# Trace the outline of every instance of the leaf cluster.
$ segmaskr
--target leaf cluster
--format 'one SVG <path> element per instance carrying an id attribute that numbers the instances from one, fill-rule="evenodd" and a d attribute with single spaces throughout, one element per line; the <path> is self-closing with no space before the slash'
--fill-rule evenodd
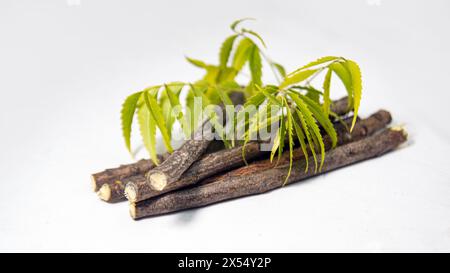
<path id="1" fill-rule="evenodd" d="M 343 83 L 348 95 L 348 111 L 353 110 L 354 116 L 351 128 L 354 126 L 359 109 L 362 92 L 361 72 L 356 62 L 342 57 L 328 56 L 320 58 L 288 73 L 283 66 L 273 61 L 265 54 L 266 44 L 259 34 L 252 30 L 244 28 L 237 29 L 246 19 L 240 19 L 231 25 L 232 34 L 223 41 L 219 53 L 218 64 L 210 64 L 198 59 L 186 57 L 187 62 L 205 71 L 203 78 L 192 83 L 176 82 L 152 86 L 128 96 L 123 104 L 121 113 L 123 134 L 127 149 L 131 150 L 130 142 L 133 119 L 137 115 L 143 142 L 150 155 L 151 159 L 157 163 L 156 150 L 156 134 L 159 130 L 166 148 L 169 152 L 173 150 L 171 146 L 172 131 L 175 123 L 179 123 L 185 135 L 189 136 L 198 125 L 199 119 L 199 108 L 196 104 L 201 103 L 201 108 L 214 104 L 231 105 L 232 101 L 229 96 L 231 92 L 243 92 L 246 98 L 244 106 L 230 122 L 236 125 L 236 131 L 241 133 L 245 145 L 261 128 L 276 125 L 275 137 L 272 142 L 270 159 L 280 158 L 287 145 L 290 156 L 290 170 L 292 166 L 294 145 L 300 146 L 305 155 L 307 164 L 305 170 L 307 172 L 311 156 L 315 167 L 315 171 L 320 171 L 325 159 L 324 134 L 328 135 L 334 147 L 338 143 L 331 117 L 336 116 L 331 110 L 331 77 L 336 77 Z M 234 137 L 230 143 L 225 136 L 226 130 L 218 120 L 213 110 L 208 116 L 215 130 L 229 148 L 235 145 Z M 262 63 L 269 66 L 279 82 L 275 85 L 263 83 Z M 246 84 L 239 84 L 235 78 L 246 68 L 249 70 L 250 78 Z M 322 87 L 314 87 L 310 82 L 321 74 L 323 78 Z M 184 103 L 180 102 L 180 94 L 186 89 L 187 95 Z M 233 132 L 237 138 L 238 133 Z"/>

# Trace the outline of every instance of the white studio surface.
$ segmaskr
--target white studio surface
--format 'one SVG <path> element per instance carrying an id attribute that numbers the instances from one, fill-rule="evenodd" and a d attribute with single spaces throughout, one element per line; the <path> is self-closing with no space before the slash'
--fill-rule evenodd
<path id="1" fill-rule="evenodd" d="M 448 86 L 450 54 L 449 49 L 450 1 L 353 0 L 341 1 L 133 1 L 81 0 L 22 1 L 2 0 L 0 4 L 0 184 L 0 251 L 69 251 L 148 252 L 241 251 L 450 251 L 450 130 L 448 125 L 450 92 Z M 122 141 L 119 120 L 120 105 L 126 96 L 149 85 L 176 80 L 197 80 L 203 73 L 185 62 L 184 55 L 216 62 L 219 45 L 229 33 L 228 25 L 234 20 L 245 17 L 258 18 L 248 25 L 265 37 L 271 57 L 291 70 L 321 56 L 338 55 L 354 59 L 362 66 L 364 88 L 361 115 L 365 116 L 381 108 L 390 110 L 396 123 L 405 124 L 410 136 L 409 143 L 394 153 L 311 179 L 270 193 L 174 214 L 137 221 L 130 220 L 126 202 L 113 205 L 100 202 L 90 189 L 90 173 L 131 161 Z"/>

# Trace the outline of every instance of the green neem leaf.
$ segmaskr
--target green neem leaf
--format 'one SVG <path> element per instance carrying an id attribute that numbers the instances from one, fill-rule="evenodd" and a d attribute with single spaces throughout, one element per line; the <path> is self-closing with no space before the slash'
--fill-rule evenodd
<path id="1" fill-rule="evenodd" d="M 200 60 L 195 59 L 187 57 L 185 57 L 188 62 L 197 67 L 201 68 L 206 69 L 208 65 L 204 62 Z"/>
<path id="2" fill-rule="evenodd" d="M 145 147 L 149 154 L 151 159 L 155 164 L 159 164 L 156 151 L 156 124 L 151 114 L 146 105 L 142 105 L 138 111 L 138 118 L 141 136 Z"/>
<path id="3" fill-rule="evenodd" d="M 156 97 L 151 94 L 150 95 L 148 91 L 142 93 L 146 105 L 160 131 L 164 142 L 167 149 L 169 153 L 173 152 L 173 149 L 170 142 L 171 139 L 169 134 L 167 130 L 167 128 L 161 108 L 158 104 Z"/>
<path id="4" fill-rule="evenodd" d="M 232 61 L 232 66 L 236 71 L 240 71 L 249 58 L 250 53 L 254 44 L 252 40 L 248 38 L 243 38 L 238 45 L 234 54 L 233 63 Z"/>
<path id="5" fill-rule="evenodd" d="M 231 30 L 236 32 L 236 27 L 241 23 L 247 20 L 256 20 L 253 18 L 243 18 L 238 20 L 237 20 L 233 22 L 230 26 Z"/>
<path id="6" fill-rule="evenodd" d="M 167 89 L 168 89 L 167 85 L 165 85 L 164 90 L 165 91 L 161 93 L 161 96 L 159 101 L 160 107 L 161 105 L 162 112 L 168 133 L 171 138 L 172 135 L 172 128 L 174 121 L 175 123 L 175 118 L 172 114 L 172 106 L 169 99 Z"/>
<path id="7" fill-rule="evenodd" d="M 182 111 L 181 112 L 181 105 L 179 100 L 179 96 L 182 89 L 184 85 L 181 85 L 175 89 L 170 87 L 167 85 L 165 85 L 165 92 L 169 100 L 172 109 L 176 107 L 180 110 L 177 115 L 176 118 L 180 124 L 184 134 L 187 138 L 190 134 L 190 132 L 188 122 L 185 117 Z"/>
<path id="8" fill-rule="evenodd" d="M 246 164 L 245 147 L 250 140 L 251 136 L 259 131 L 260 128 L 266 124 L 271 123 L 269 124 L 276 122 L 274 121 L 278 121 L 280 117 L 273 117 L 269 119 L 264 120 L 264 122 L 261 121 L 261 117 L 265 114 L 269 107 L 268 103 L 265 105 L 260 107 L 258 111 L 253 115 L 249 118 L 249 127 L 247 131 L 245 132 L 244 137 L 244 142 L 242 152 L 242 156 Z"/>
<path id="9" fill-rule="evenodd" d="M 334 61 L 338 59 L 340 59 L 340 57 L 330 56 L 324 56 L 326 57 L 322 57 L 312 62 L 311 62 L 306 65 L 301 67 L 294 71 L 288 74 L 288 76 L 290 76 L 297 73 L 298 72 L 305 69 L 319 65 L 329 62 Z"/>
<path id="10" fill-rule="evenodd" d="M 311 99 L 317 103 L 320 103 L 320 99 L 323 95 L 323 92 L 314 88 L 315 87 L 309 86 L 302 86 L 297 85 L 289 87 L 289 90 L 299 94 L 303 94 L 297 91 L 300 90 L 305 90 L 306 92 L 306 96 Z"/>
<path id="11" fill-rule="evenodd" d="M 281 126 L 277 131 L 276 137 L 275 137 L 272 148 L 270 157 L 270 161 L 272 162 L 275 154 L 280 145 L 281 141 Z"/>
<path id="12" fill-rule="evenodd" d="M 303 109 L 305 116 L 305 120 L 308 124 L 309 128 L 313 129 L 312 130 L 312 135 L 311 133 L 312 138 L 315 143 L 315 145 L 319 147 L 320 148 L 321 160 L 319 168 L 320 172 L 322 168 L 324 163 L 325 157 L 325 146 L 322 137 L 320 133 L 320 130 L 312 116 L 310 115 L 305 111 L 307 109 Z"/>
<path id="13" fill-rule="evenodd" d="M 311 76 L 318 71 L 318 69 L 315 69 L 311 70 L 305 70 L 299 71 L 293 74 L 289 74 L 289 75 L 285 77 L 284 81 L 280 84 L 279 88 L 282 89 L 293 84 L 296 84 L 303 81 L 307 79 Z"/>
<path id="14" fill-rule="evenodd" d="M 266 46 L 266 45 L 264 41 L 261 36 L 257 33 L 251 30 L 245 29 L 243 27 L 242 32 L 247 33 L 257 38 L 261 43 L 265 48 Z"/>
<path id="15" fill-rule="evenodd" d="M 229 81 L 226 81 L 222 82 L 219 86 L 219 88 L 229 92 L 229 91 L 236 92 L 243 92 L 244 89 L 235 81 L 233 80 Z"/>
<path id="16" fill-rule="evenodd" d="M 305 96 L 309 98 L 317 103 L 320 103 L 320 97 L 322 92 L 316 90 L 310 89 L 308 89 Z"/>
<path id="17" fill-rule="evenodd" d="M 226 91 L 226 90 L 220 88 L 212 87 L 211 87 L 213 91 L 217 93 L 217 94 L 220 98 L 220 99 L 224 105 L 233 105 L 233 103 L 229 96 L 228 95 Z"/>
<path id="18" fill-rule="evenodd" d="M 249 56 L 249 65 L 251 74 L 252 82 L 260 86 L 262 85 L 262 79 L 261 81 L 262 75 L 262 65 L 260 53 L 258 47 L 255 45 L 252 46 L 251 52 Z"/>
<path id="19" fill-rule="evenodd" d="M 348 103 L 349 111 L 353 106 L 353 94 L 352 79 L 351 75 L 346 66 L 339 62 L 335 62 L 335 63 L 330 64 L 329 68 L 333 70 L 333 71 L 339 78 L 345 87 L 348 95 Z"/>
<path id="20" fill-rule="evenodd" d="M 229 36 L 223 43 L 221 47 L 219 56 L 220 58 L 220 66 L 222 69 L 226 67 L 228 62 L 229 57 L 232 50 L 233 44 L 238 35 L 231 35 L 233 36 Z"/>
<path id="21" fill-rule="evenodd" d="M 276 68 L 278 72 L 282 77 L 283 78 L 287 77 L 286 76 L 286 72 L 285 68 L 281 65 L 277 63 L 272 63 L 272 65 Z"/>
<path id="22" fill-rule="evenodd" d="M 323 100 L 324 98 L 323 108 L 325 115 L 328 116 L 330 111 L 331 100 L 330 95 L 330 86 L 332 71 L 331 69 L 328 69 L 327 73 L 324 80 L 323 87 L 324 92 L 323 93 Z"/>
<path id="23" fill-rule="evenodd" d="M 208 86 L 201 84 L 204 82 L 200 82 L 190 86 L 190 88 L 186 97 L 186 106 L 189 113 L 187 118 L 189 121 L 189 132 L 192 133 L 198 126 L 200 118 L 201 112 L 199 107 L 196 107 L 196 97 L 202 103 L 201 108 L 203 109 L 210 104 L 208 97 L 204 94 L 208 91 Z"/>
<path id="24" fill-rule="evenodd" d="M 226 132 L 222 124 L 219 120 L 217 113 L 214 111 L 210 111 L 206 114 L 208 114 L 210 124 L 211 124 L 214 129 L 216 134 L 220 137 L 224 144 L 226 148 L 230 148 L 231 146 L 229 142 L 226 137 Z"/>
<path id="25" fill-rule="evenodd" d="M 206 73 L 203 79 L 203 81 L 204 81 L 212 85 L 216 84 L 221 70 L 220 68 L 216 66 L 209 65 L 205 67 L 206 71 Z"/>
<path id="26" fill-rule="evenodd" d="M 249 98 L 247 100 L 244 105 L 245 106 L 252 106 L 250 105 L 258 106 L 264 102 L 266 98 L 266 96 L 261 92 L 259 92 Z M 276 89 L 266 87 L 265 89 L 266 93 L 272 94 L 275 93 Z"/>
<path id="27" fill-rule="evenodd" d="M 287 114 L 286 127 L 288 136 L 289 154 L 289 166 L 288 173 L 285 180 L 283 184 L 284 185 L 286 184 L 291 173 L 293 162 L 293 145 L 294 147 L 293 138 L 293 118 L 289 107 L 287 107 Z"/>
<path id="28" fill-rule="evenodd" d="M 330 136 L 332 143 L 332 147 L 335 147 L 337 143 L 337 134 L 335 130 L 333 125 L 329 119 L 327 114 L 325 114 L 321 106 L 312 100 L 305 96 L 301 97 L 313 114 L 315 118 L 324 129 L 326 133 Z"/>
<path id="29" fill-rule="evenodd" d="M 125 101 L 122 106 L 121 113 L 122 131 L 126 146 L 129 152 L 131 153 L 131 131 L 133 119 L 136 109 L 139 98 L 140 97 L 142 92 L 137 92 L 127 97 Z"/>
<path id="30" fill-rule="evenodd" d="M 278 165 L 280 158 L 281 160 L 282 153 L 284 149 L 285 140 L 286 132 L 286 125 L 285 116 L 283 110 L 286 105 L 285 106 L 285 101 L 283 98 L 282 103 L 282 109 L 280 121 L 280 141 L 278 149 L 278 156 L 277 163 Z"/>
<path id="31" fill-rule="evenodd" d="M 272 103 L 274 104 L 282 107 L 282 101 L 279 100 L 279 99 L 269 92 L 268 92 L 266 88 L 262 88 L 258 86 L 255 87 Z"/>
<path id="32" fill-rule="evenodd" d="M 313 140 L 309 131 L 309 127 L 306 121 L 305 120 L 304 116 L 297 106 L 295 109 L 296 114 L 299 119 L 301 124 L 307 140 L 308 142 L 309 150 L 310 150 L 314 160 L 315 166 L 315 172 L 317 171 L 318 167 L 318 165 L 316 153 Z M 309 169 L 305 169 L 305 173 L 307 170 Z"/>
<path id="33" fill-rule="evenodd" d="M 319 129 L 313 116 L 313 111 L 312 107 L 308 107 L 305 102 L 309 99 L 306 97 L 300 97 L 291 91 L 290 96 L 296 104 L 299 110 L 303 116 L 305 121 L 307 125 L 311 130 L 310 134 L 313 141 L 319 146 L 321 153 L 321 161 L 319 169 L 320 171 L 324 163 L 325 155 L 325 146 Z M 309 102 L 313 102 L 310 99 Z"/>
<path id="34" fill-rule="evenodd" d="M 262 93 L 258 93 L 251 97 L 250 97 L 244 105 L 244 107 L 240 109 L 236 115 L 236 123 L 237 127 L 236 128 L 238 131 L 245 127 L 249 122 L 249 121 L 257 111 L 254 111 L 265 101 L 265 97 Z M 246 116 L 247 112 L 249 116 L 249 118 L 247 121 Z"/>
<path id="35" fill-rule="evenodd" d="M 266 99 L 267 94 L 272 95 L 277 91 L 277 88 L 273 86 L 265 86 L 264 89 L 265 89 L 263 94 L 263 92 L 258 92 L 247 100 L 245 103 L 243 108 L 237 113 L 236 117 L 236 123 L 239 127 L 236 128 L 240 129 L 247 124 L 248 124 L 248 120 L 244 120 L 245 118 L 245 113 L 249 113 L 251 118 L 251 116 L 255 113 L 249 111 L 255 107 L 259 107 Z M 278 100 L 276 104 L 279 104 Z"/>
<path id="36" fill-rule="evenodd" d="M 309 155 L 307 149 L 307 147 L 305 141 L 305 136 L 302 130 L 295 120 L 293 115 L 291 115 L 292 119 L 292 123 L 293 125 L 298 139 L 304 156 L 305 158 L 306 165 L 305 166 L 305 173 L 307 172 L 309 165 Z"/>
<path id="37" fill-rule="evenodd" d="M 357 63 L 353 61 L 349 60 L 348 60 L 344 63 L 350 73 L 352 82 L 352 88 L 354 108 L 353 113 L 354 111 L 354 115 L 351 128 L 350 130 L 352 130 L 356 122 L 362 95 L 362 87 L 361 72 L 359 67 Z"/>
<path id="38" fill-rule="evenodd" d="M 237 74 L 237 72 L 234 68 L 230 67 L 227 67 L 220 69 L 218 74 L 217 75 L 216 79 L 216 83 L 221 84 L 228 82 L 234 81 L 235 78 Z"/>

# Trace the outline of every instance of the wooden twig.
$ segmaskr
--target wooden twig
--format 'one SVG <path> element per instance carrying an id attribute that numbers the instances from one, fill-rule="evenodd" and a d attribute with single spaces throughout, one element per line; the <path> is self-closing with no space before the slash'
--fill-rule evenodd
<path id="1" fill-rule="evenodd" d="M 201 156 L 202 156 L 206 149 L 213 139 L 215 137 L 211 129 L 210 131 L 211 125 L 208 118 L 202 124 L 182 146 L 171 154 L 162 164 L 150 170 L 146 175 L 146 179 L 153 190 L 162 191 L 167 186 L 176 182 L 191 165 Z M 240 92 L 231 92 L 230 98 L 234 105 L 242 104 L 244 100 L 243 94 Z M 222 104 L 222 109 L 224 108 Z"/>
<path id="2" fill-rule="evenodd" d="M 196 162 L 177 180 L 161 190 L 155 190 L 151 187 L 149 185 L 144 175 L 137 175 L 124 180 L 123 183 L 126 184 L 125 191 L 126 198 L 131 202 L 136 202 L 150 198 L 171 191 L 194 184 L 203 179 L 227 170 L 244 165 L 244 160 L 242 156 L 242 147 L 235 147 L 235 148 L 223 150 L 212 154 L 206 155 Z M 252 142 L 245 146 L 246 152 L 246 160 L 250 161 L 251 160 L 262 155 L 263 153 L 260 149 L 260 143 Z"/>
<path id="3" fill-rule="evenodd" d="M 331 111 L 340 116 L 347 114 L 351 109 L 348 109 L 348 98 L 347 96 L 332 102 Z"/>
<path id="4" fill-rule="evenodd" d="M 132 218 L 136 219 L 168 213 L 191 208 L 200 207 L 223 201 L 245 196 L 264 193 L 283 186 L 289 166 L 285 165 L 274 168 L 270 161 L 267 160 L 262 163 L 258 163 L 243 167 L 228 173 L 211 183 L 169 193 L 160 197 L 147 200 L 137 203 L 130 203 L 130 213 Z M 328 152 L 321 173 L 323 173 L 361 161 L 376 157 L 396 148 L 401 144 L 406 141 L 407 135 L 403 129 L 385 129 L 380 133 L 336 148 Z M 311 163 L 307 172 L 304 172 L 305 166 L 305 160 L 295 161 L 288 183 L 296 182 L 317 175 L 314 171 L 314 167 Z"/>
<path id="5" fill-rule="evenodd" d="M 129 179 L 124 179 L 122 184 L 126 185 L 125 190 L 125 194 L 130 202 L 137 202 L 171 191 L 184 187 L 192 185 L 206 178 L 227 170 L 244 165 L 245 161 L 242 157 L 242 147 L 238 147 L 231 149 L 218 152 L 204 157 L 189 168 L 187 172 L 180 177 L 181 178 L 161 191 L 154 190 L 148 184 L 144 176 L 139 174 Z M 338 137 L 338 144 L 341 145 L 349 142 L 354 141 L 371 134 L 385 127 L 391 120 L 391 116 L 389 112 L 381 110 L 371 115 L 368 119 L 359 120 L 350 134 L 344 125 L 337 123 L 335 127 Z M 262 156 L 265 152 L 260 150 L 259 143 L 253 142 L 246 145 L 246 159 L 249 160 Z M 331 141 L 329 137 L 325 135 L 324 142 L 327 149 L 331 148 Z M 347 122 L 351 122 L 350 118 Z"/>
<path id="6" fill-rule="evenodd" d="M 147 159 L 143 159 L 131 164 L 122 165 L 116 168 L 108 169 L 91 175 L 92 187 L 93 191 L 96 192 L 105 184 L 113 184 L 117 181 L 134 175 L 148 172 L 148 171 L 156 166 L 151 160 Z M 169 154 L 165 154 L 163 155 L 158 155 L 158 161 L 163 161 Z"/>
<path id="7" fill-rule="evenodd" d="M 144 159 L 135 163 L 127 165 L 123 165 L 117 168 L 108 170 L 92 175 L 93 187 L 98 187 L 99 181 L 101 181 L 93 177 L 108 177 L 108 179 L 101 180 L 103 182 L 97 192 L 98 197 L 102 200 L 110 203 L 114 203 L 126 200 L 124 193 L 126 183 L 134 179 L 128 180 L 126 179 L 138 175 L 145 179 L 144 174 L 155 166 L 151 160 L 144 160 Z M 224 149 L 223 141 L 218 140 L 214 140 L 208 147 L 205 154 L 210 154 Z M 162 161 L 170 155 L 166 153 L 161 156 L 160 160 Z"/>

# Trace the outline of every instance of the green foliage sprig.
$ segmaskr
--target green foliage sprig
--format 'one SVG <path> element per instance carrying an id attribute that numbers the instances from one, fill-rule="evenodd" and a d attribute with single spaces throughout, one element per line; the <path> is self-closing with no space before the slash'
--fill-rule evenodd
<path id="1" fill-rule="evenodd" d="M 244 28 L 237 29 L 246 19 L 240 19 L 231 24 L 232 34 L 225 39 L 220 48 L 218 64 L 210 64 L 197 59 L 186 57 L 187 62 L 205 71 L 203 78 L 192 83 L 176 82 L 152 86 L 128 96 L 123 105 L 121 114 L 123 134 L 127 149 L 131 151 L 130 141 L 133 118 L 137 115 L 143 142 L 152 160 L 157 164 L 156 147 L 156 132 L 160 132 L 166 148 L 169 152 L 173 150 L 171 146 L 172 129 L 176 121 L 180 124 L 184 134 L 188 137 L 197 126 L 198 116 L 195 101 L 200 100 L 203 108 L 212 104 L 231 105 L 230 92 L 243 92 L 247 99 L 241 111 L 237 113 L 234 122 L 243 132 L 244 146 L 261 127 L 274 124 L 278 125 L 272 145 L 270 159 L 274 160 L 275 154 L 279 159 L 287 143 L 290 154 L 290 171 L 292 167 L 294 142 L 298 142 L 305 155 L 308 170 L 309 152 L 313 158 L 316 172 L 321 170 L 325 157 L 325 146 L 321 129 L 331 138 L 333 147 L 337 144 L 337 136 L 329 116 L 336 116 L 331 110 L 330 84 L 334 74 L 338 77 L 347 91 L 349 111 L 353 109 L 354 117 L 351 128 L 354 126 L 360 105 L 362 91 L 361 72 L 356 62 L 342 57 L 329 56 L 320 58 L 287 74 L 283 66 L 271 60 L 264 52 L 267 44 L 257 32 Z M 234 138 L 230 144 L 224 136 L 226 131 L 213 112 L 209 115 L 213 126 L 228 148 L 235 145 Z M 262 76 L 263 63 L 268 64 L 278 81 L 277 85 L 263 83 Z M 247 65 L 250 73 L 250 81 L 245 85 L 239 84 L 235 79 Z M 322 88 L 313 87 L 310 81 L 324 73 Z M 180 94 L 184 88 L 188 91 L 184 107 L 180 101 Z M 279 109 L 274 113 L 268 110 Z"/>

